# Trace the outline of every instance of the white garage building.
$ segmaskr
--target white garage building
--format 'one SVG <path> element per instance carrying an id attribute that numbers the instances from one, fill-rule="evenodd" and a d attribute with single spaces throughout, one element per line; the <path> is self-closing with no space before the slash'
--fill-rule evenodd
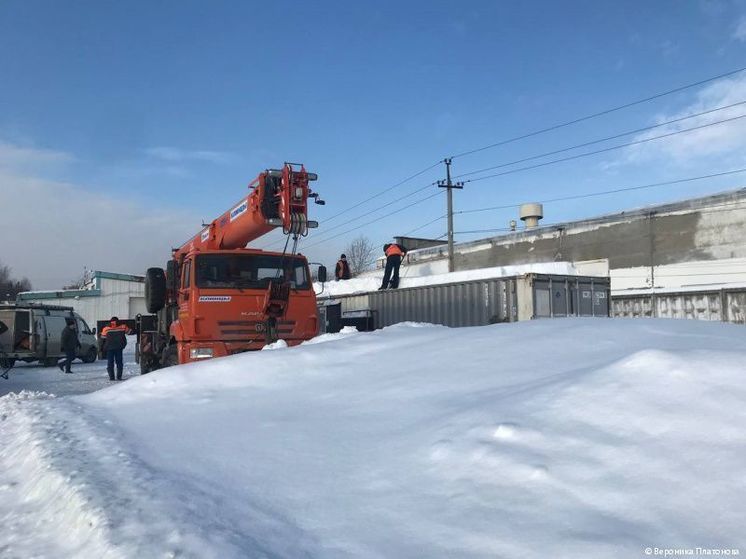
<path id="1" fill-rule="evenodd" d="M 20 293 L 17 298 L 18 302 L 68 306 L 72 307 L 91 327 L 95 327 L 97 320 L 107 320 L 114 315 L 122 319 L 134 319 L 137 314 L 146 314 L 144 291 L 144 276 L 97 271 L 92 271 L 82 289 L 51 291 L 32 291 Z"/>

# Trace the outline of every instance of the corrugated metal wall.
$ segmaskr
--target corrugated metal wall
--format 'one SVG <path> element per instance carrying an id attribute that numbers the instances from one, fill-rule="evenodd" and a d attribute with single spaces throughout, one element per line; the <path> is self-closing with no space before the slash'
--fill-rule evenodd
<path id="1" fill-rule="evenodd" d="M 517 316 L 508 301 L 511 297 L 515 299 L 516 278 L 473 281 L 464 283 L 428 286 L 376 292 L 369 294 L 370 308 L 377 312 L 376 325 L 382 327 L 405 321 L 426 322 L 454 327 L 471 326 L 518 320 Z"/>
<path id="2" fill-rule="evenodd" d="M 746 324 L 746 288 L 710 290 L 629 295 L 615 295 L 612 299 L 612 317 L 650 317 L 723 321 L 740 324 Z"/>
<path id="3" fill-rule="evenodd" d="M 453 327 L 476 326 L 500 322 L 512 322 L 521 319 L 560 316 L 608 316 L 609 279 L 603 278 L 574 277 L 529 274 L 521 277 L 485 279 L 458 283 L 423 286 L 373 292 L 353 295 L 319 298 L 320 305 L 334 300 L 340 303 L 342 312 L 369 310 L 374 314 L 375 326 L 379 328 L 406 321 L 425 322 Z M 527 312 L 520 314 L 519 308 L 526 308 Z"/>

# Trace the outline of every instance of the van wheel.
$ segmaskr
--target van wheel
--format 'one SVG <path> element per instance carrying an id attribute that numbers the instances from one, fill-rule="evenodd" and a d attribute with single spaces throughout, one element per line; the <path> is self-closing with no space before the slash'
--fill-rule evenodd
<path id="1" fill-rule="evenodd" d="M 84 356 L 80 357 L 84 363 L 92 363 L 96 361 L 98 357 L 97 351 L 95 347 L 90 347 Z"/>

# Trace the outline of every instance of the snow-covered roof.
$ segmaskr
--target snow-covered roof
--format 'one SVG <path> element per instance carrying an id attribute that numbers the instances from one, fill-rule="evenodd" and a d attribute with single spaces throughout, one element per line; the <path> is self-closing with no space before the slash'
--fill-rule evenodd
<path id="1" fill-rule="evenodd" d="M 403 266 L 400 271 L 400 288 L 414 287 L 472 281 L 477 280 L 519 276 L 531 273 L 538 274 L 569 275 L 581 275 L 571 262 L 551 262 L 549 263 L 541 263 L 494 267 L 415 277 L 408 277 L 407 267 Z M 348 280 L 332 281 L 323 284 L 323 292 L 319 297 L 330 297 L 375 291 L 382 285 L 383 271 L 373 274 Z M 322 286 L 319 282 L 314 285 L 316 293 L 322 292 Z"/>

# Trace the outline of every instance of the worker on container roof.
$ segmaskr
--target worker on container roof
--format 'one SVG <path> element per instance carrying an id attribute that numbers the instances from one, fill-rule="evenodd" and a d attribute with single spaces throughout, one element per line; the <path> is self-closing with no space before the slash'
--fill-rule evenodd
<path id="1" fill-rule="evenodd" d="M 394 289 L 398 288 L 399 282 L 399 270 L 402 260 L 406 253 L 406 250 L 403 246 L 396 243 L 385 244 L 383 248 L 386 259 L 385 271 L 382 284 L 379 290 L 383 290 L 389 288 Z"/>
<path id="2" fill-rule="evenodd" d="M 341 254 L 340 258 L 336 265 L 335 272 L 335 278 L 337 281 L 342 280 L 347 280 L 351 278 L 351 273 L 349 265 L 346 258 L 346 254 Z"/>

